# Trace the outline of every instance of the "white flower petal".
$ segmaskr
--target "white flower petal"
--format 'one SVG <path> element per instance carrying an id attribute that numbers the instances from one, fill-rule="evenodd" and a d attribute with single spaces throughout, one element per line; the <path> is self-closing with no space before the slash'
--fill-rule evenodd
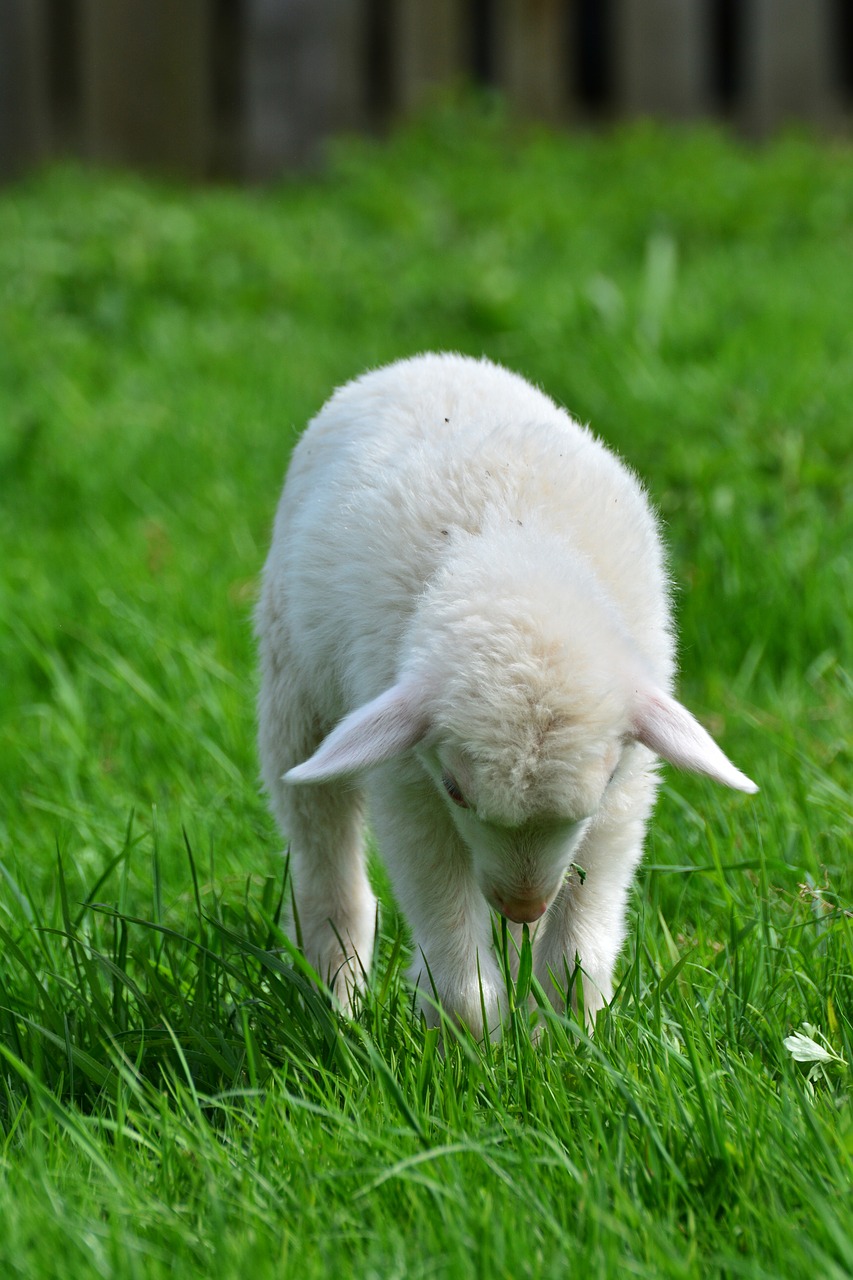
<path id="1" fill-rule="evenodd" d="M 799 1032 L 795 1032 L 783 1040 L 783 1044 L 795 1060 L 801 1062 L 830 1062 L 836 1059 L 836 1055 L 829 1052 L 811 1038 Z"/>

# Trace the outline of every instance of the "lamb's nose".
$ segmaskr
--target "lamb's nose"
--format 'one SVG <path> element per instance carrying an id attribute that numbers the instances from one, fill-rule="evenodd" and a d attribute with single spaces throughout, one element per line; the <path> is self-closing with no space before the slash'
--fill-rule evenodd
<path id="1" fill-rule="evenodd" d="M 532 899 L 524 898 L 517 898 L 508 900 L 499 899 L 497 905 L 501 914 L 511 921 L 517 923 L 532 923 L 540 918 L 546 910 L 547 902 L 539 898 Z"/>

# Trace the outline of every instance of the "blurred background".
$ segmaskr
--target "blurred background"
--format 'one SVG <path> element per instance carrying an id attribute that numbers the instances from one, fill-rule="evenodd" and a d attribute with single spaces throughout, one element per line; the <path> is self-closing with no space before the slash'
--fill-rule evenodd
<path id="1" fill-rule="evenodd" d="M 0 181 L 12 179 L 48 158 L 67 155 L 197 179 L 262 180 L 321 162 L 325 139 L 342 132 L 380 132 L 420 106 L 439 87 L 472 84 L 499 89 L 517 114 L 554 123 L 586 124 L 646 116 L 675 120 L 722 117 L 747 134 L 761 136 L 795 120 L 830 131 L 848 130 L 853 102 L 853 4 L 844 0 L 0 0 Z"/>

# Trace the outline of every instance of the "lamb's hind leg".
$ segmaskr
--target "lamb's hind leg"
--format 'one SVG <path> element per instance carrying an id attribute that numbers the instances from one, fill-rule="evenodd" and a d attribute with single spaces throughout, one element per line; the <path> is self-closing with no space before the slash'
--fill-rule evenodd
<path id="1" fill-rule="evenodd" d="M 363 983 L 373 952 L 376 904 L 366 873 L 362 792 L 343 783 L 290 786 L 282 781 L 282 774 L 311 755 L 323 735 L 309 703 L 274 673 L 265 672 L 259 702 L 259 746 L 263 777 L 282 832 L 289 839 L 291 878 L 296 916 L 287 922 L 289 935 L 301 943 L 306 958 L 334 992 L 343 1009 L 350 1010 L 353 991 Z"/>

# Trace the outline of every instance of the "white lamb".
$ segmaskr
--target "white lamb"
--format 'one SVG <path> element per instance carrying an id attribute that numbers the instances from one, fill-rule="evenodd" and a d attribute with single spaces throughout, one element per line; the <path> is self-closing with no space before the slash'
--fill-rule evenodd
<path id="1" fill-rule="evenodd" d="M 638 481 L 599 441 L 524 379 L 487 361 L 431 353 L 369 373 L 338 390 L 309 426 L 293 455 L 277 516 L 256 619 L 262 669 L 259 709 L 261 771 L 288 841 L 303 951 L 346 1009 L 372 958 L 376 902 L 365 871 L 365 805 L 396 895 L 415 936 L 412 979 L 423 993 L 426 1016 L 435 1022 L 434 998 L 478 1035 L 498 1033 L 507 991 L 493 950 L 492 910 L 504 915 L 518 939 L 522 923 L 535 923 L 534 970 L 556 1004 L 577 961 L 581 964 L 588 1018 L 611 996 L 614 964 L 623 939 L 626 901 L 657 787 L 656 756 L 742 791 L 757 791 L 671 693 L 675 659 L 666 574 L 657 524 Z"/>

